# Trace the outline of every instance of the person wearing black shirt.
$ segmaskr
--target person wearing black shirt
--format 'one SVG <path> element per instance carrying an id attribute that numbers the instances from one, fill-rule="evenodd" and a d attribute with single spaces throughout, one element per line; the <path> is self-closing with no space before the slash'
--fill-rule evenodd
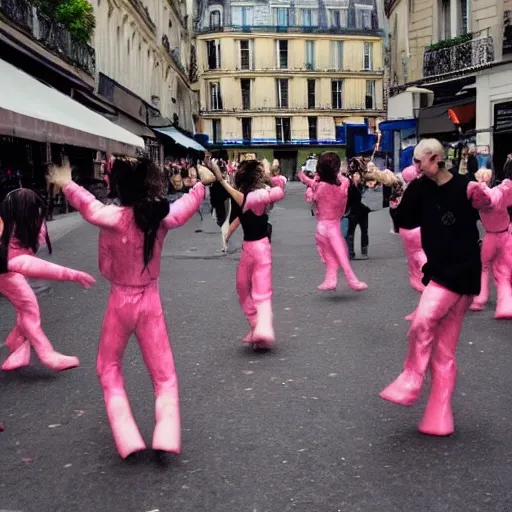
<path id="1" fill-rule="evenodd" d="M 361 232 L 361 252 L 363 259 L 368 259 L 368 253 L 369 238 L 368 233 L 368 223 L 370 208 L 363 203 L 363 196 L 366 188 L 361 179 L 361 173 L 355 172 L 352 177 L 348 192 L 348 204 L 350 204 L 349 223 L 347 241 L 350 258 L 354 260 L 355 256 L 354 244 L 355 230 L 359 224 Z"/>
<path id="2" fill-rule="evenodd" d="M 408 348 L 403 373 L 379 394 L 383 399 L 402 405 L 413 405 L 420 397 L 427 368 L 430 364 L 432 379 L 430 395 L 419 429 L 422 433 L 441 436 L 450 435 L 454 430 L 451 401 L 456 379 L 455 353 L 464 317 L 473 297 L 480 292 L 481 265 L 477 221 L 479 217 L 477 209 L 490 206 L 491 200 L 488 192 L 478 183 L 469 181 L 464 176 L 451 174 L 443 165 L 444 149 L 440 142 L 434 139 L 424 139 L 416 148 L 422 176 L 409 184 L 397 209 L 397 222 L 399 227 L 407 229 L 421 228 L 421 239 L 427 262 L 423 268 L 423 283 L 426 287 L 422 294 L 408 334 Z"/>

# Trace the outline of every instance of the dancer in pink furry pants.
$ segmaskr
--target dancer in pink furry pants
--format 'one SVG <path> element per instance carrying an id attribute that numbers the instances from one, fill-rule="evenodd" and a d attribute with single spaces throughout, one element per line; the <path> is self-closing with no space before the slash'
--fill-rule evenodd
<path id="1" fill-rule="evenodd" d="M 347 279 L 349 285 L 353 290 L 360 291 L 368 289 L 367 284 L 357 278 L 351 267 L 346 243 L 341 233 L 341 220 L 346 208 L 350 181 L 340 174 L 341 161 L 338 155 L 329 151 L 320 156 L 317 166 L 317 178 L 310 179 L 302 171 L 298 175 L 299 179 L 313 190 L 313 200 L 316 206 L 318 223 L 315 236 L 317 247 L 320 257 L 327 267 L 324 281 L 317 288 L 323 291 L 336 289 L 338 268 L 341 267 Z"/>
<path id="2" fill-rule="evenodd" d="M 8 299 L 16 310 L 16 325 L 8 336 L 5 343 L 11 353 L 1 367 L 5 371 L 15 370 L 30 364 L 31 346 L 43 364 L 57 372 L 80 366 L 78 358 L 61 354 L 55 350 L 41 328 L 40 310 L 36 296 L 24 277 L 30 278 L 77 282 L 85 288 L 92 286 L 95 281 L 91 276 L 85 273 L 50 263 L 35 257 L 40 242 L 45 239 L 43 204 L 42 199 L 29 189 L 18 189 L 9 193 L 0 206 L 1 225 L 0 252 L 0 293 Z"/>
<path id="3" fill-rule="evenodd" d="M 492 267 L 497 291 L 497 303 L 494 319 L 512 319 L 512 238 L 510 226 L 510 219 L 507 208 L 512 206 L 512 181 L 504 180 L 499 186 L 489 190 L 494 204 L 489 208 L 480 210 L 480 217 L 486 231 L 481 249 L 482 268 L 481 285 L 481 293 L 473 299 L 470 309 L 474 311 L 483 311 L 489 298 L 489 272 Z M 483 183 L 483 187 L 488 187 L 492 178 L 492 171 L 488 169 L 480 169 L 475 175 L 478 182 Z"/>
<path id="4" fill-rule="evenodd" d="M 462 175 L 453 175 L 439 164 L 444 157 L 444 148 L 436 139 L 423 139 L 416 149 L 424 177 L 413 181 L 408 187 L 398 208 L 397 222 L 399 226 L 408 229 L 421 228 L 422 245 L 428 260 L 424 268 L 424 288 L 408 334 L 408 348 L 403 373 L 379 394 L 383 399 L 405 406 L 414 404 L 420 397 L 427 369 L 430 365 L 432 382 L 429 399 L 418 431 L 426 434 L 444 436 L 454 433 L 454 425 L 451 401 L 456 379 L 456 350 L 464 315 L 470 304 L 472 296 L 479 294 L 481 269 L 478 231 L 477 227 L 478 211 L 474 208 L 482 208 L 491 204 L 490 196 L 476 183 L 470 183 Z"/>
<path id="5" fill-rule="evenodd" d="M 236 286 L 240 304 L 250 326 L 250 331 L 243 341 L 253 345 L 254 349 L 269 349 L 275 342 L 275 334 L 273 324 L 272 299 L 272 273 L 271 226 L 268 221 L 268 211 L 272 204 L 284 198 L 284 182 L 280 180 L 281 186 L 269 188 L 265 186 L 265 172 L 261 163 L 255 160 L 249 160 L 241 163 L 235 178 L 235 189 L 224 180 L 220 170 L 214 161 L 209 163 L 217 179 L 230 194 L 239 206 L 238 218 L 232 223 L 231 232 L 241 223 L 244 235 L 244 240 L 236 280 Z"/>
<path id="6" fill-rule="evenodd" d="M 151 376 L 156 398 L 155 410 L 156 422 L 152 445 L 154 450 L 179 453 L 181 448 L 181 434 L 177 378 L 158 287 L 162 247 L 168 230 L 183 226 L 197 211 L 206 194 L 202 183 L 196 184 L 190 192 L 172 204 L 171 209 L 165 198 L 163 178 L 158 168 L 150 160 L 143 160 L 137 165 L 117 160 L 112 169 L 111 180 L 112 186 L 122 206 L 104 205 L 86 190 L 71 181 L 71 174 L 67 168 L 55 170 L 52 180 L 62 187 L 67 200 L 89 223 L 100 227 L 99 250 L 99 264 L 101 273 L 111 284 L 111 291 L 103 324 L 97 359 L 97 371 L 103 390 L 107 413 L 119 454 L 124 458 L 146 447 L 132 414 L 121 370 L 122 358 L 130 336 L 135 333 L 146 365 Z"/>

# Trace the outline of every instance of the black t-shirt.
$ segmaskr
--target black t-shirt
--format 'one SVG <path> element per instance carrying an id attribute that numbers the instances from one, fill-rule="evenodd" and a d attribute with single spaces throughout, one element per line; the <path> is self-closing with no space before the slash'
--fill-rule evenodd
<path id="1" fill-rule="evenodd" d="M 421 228 L 422 247 L 427 257 L 427 262 L 423 269 L 424 277 L 422 282 L 426 285 L 431 280 L 458 294 L 465 295 L 478 295 L 480 291 L 481 265 L 477 220 L 479 219 L 478 211 L 473 208 L 467 194 L 468 181 L 463 175 L 454 175 L 450 181 L 440 186 L 433 181 L 425 177 L 412 181 L 408 186 L 397 209 L 396 219 L 399 226 L 405 229 Z"/>
<path id="2" fill-rule="evenodd" d="M 267 213 L 259 216 L 250 210 L 243 212 L 246 197 L 244 198 L 244 202 L 241 207 L 234 201 L 232 213 L 234 212 L 235 218 L 238 217 L 240 220 L 244 235 L 244 241 L 257 241 L 268 237 L 270 240 L 272 231 L 271 224 L 268 222 L 269 218 Z"/>

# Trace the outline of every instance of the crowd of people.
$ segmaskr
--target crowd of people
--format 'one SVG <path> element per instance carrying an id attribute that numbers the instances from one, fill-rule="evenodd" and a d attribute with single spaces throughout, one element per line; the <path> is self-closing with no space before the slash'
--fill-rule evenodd
<path id="1" fill-rule="evenodd" d="M 124 458 L 147 447 L 133 418 L 121 370 L 123 352 L 131 334 L 135 333 L 154 385 L 156 422 L 152 444 L 156 451 L 180 453 L 181 446 L 180 414 L 177 378 L 158 286 L 162 247 L 168 231 L 182 226 L 198 211 L 205 197 L 207 187 L 211 187 L 212 203 L 225 243 L 236 229 L 242 227 L 243 243 L 235 283 L 241 309 L 250 328 L 243 341 L 258 351 L 271 349 L 275 342 L 272 301 L 272 227 L 268 218 L 273 204 L 284 199 L 288 181 L 280 174 L 279 162 L 248 160 L 235 166 L 208 156 L 202 164 L 184 161 L 169 163 L 164 174 L 151 160 L 116 159 L 106 171 L 109 192 L 107 201 L 101 201 L 74 181 L 69 165 L 53 168 L 47 181 L 59 189 L 86 221 L 99 228 L 99 270 L 111 287 L 99 344 L 97 371 L 103 390 L 107 413 L 118 452 Z M 408 317 L 411 323 L 403 372 L 379 394 L 384 399 L 400 405 L 410 405 L 418 401 L 429 367 L 433 380 L 424 416 L 418 428 L 422 433 L 444 437 L 455 431 L 451 403 L 456 377 L 456 349 L 465 311 L 484 309 L 488 296 L 488 276 L 492 269 L 498 288 L 497 318 L 512 318 L 510 223 L 507 209 L 512 205 L 512 181 L 506 180 L 493 188 L 485 168 L 475 173 L 476 182 L 446 169 L 444 148 L 437 140 L 424 139 L 414 149 L 414 164 L 398 175 L 361 159 L 352 159 L 344 170 L 339 155 L 328 151 L 319 156 L 313 177 L 302 170 L 297 177 L 306 185 L 306 200 L 312 204 L 317 221 L 315 241 L 318 254 L 325 267 L 325 276 L 318 288 L 322 293 L 337 289 L 340 266 L 352 291 L 368 291 L 369 285 L 359 280 L 351 266 L 354 230 L 358 226 L 367 231 L 368 208 L 363 203 L 364 189 L 379 183 L 393 188 L 392 219 L 405 244 L 411 286 L 421 294 L 417 308 Z M 86 273 L 49 263 L 35 257 L 44 235 L 44 209 L 40 196 L 29 190 L 21 188 L 11 191 L 0 205 L 0 291 L 16 308 L 16 324 L 5 342 L 10 352 L 1 369 L 11 370 L 29 365 L 31 347 L 46 366 L 58 371 L 79 367 L 78 358 L 57 352 L 41 329 L 38 302 L 24 277 L 75 281 L 85 287 L 93 286 L 95 280 Z M 186 192 L 170 206 L 167 196 L 172 179 L 179 174 Z M 486 234 L 481 250 L 477 222 L 481 217 Z M 344 217 L 349 221 L 346 240 L 342 233 Z M 362 236 L 362 249 L 368 248 L 368 236 Z"/>

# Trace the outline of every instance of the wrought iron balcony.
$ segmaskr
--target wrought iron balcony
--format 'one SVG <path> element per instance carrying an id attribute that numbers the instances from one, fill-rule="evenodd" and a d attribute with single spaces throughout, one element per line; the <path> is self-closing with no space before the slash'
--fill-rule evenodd
<path id="1" fill-rule="evenodd" d="M 187 73 L 186 69 L 181 60 L 180 53 L 178 48 L 171 48 L 170 43 L 168 36 L 164 34 L 162 37 L 162 44 L 173 61 L 180 70 L 186 75 Z"/>
<path id="2" fill-rule="evenodd" d="M 86 72 L 91 76 L 95 76 L 95 50 L 89 45 L 77 42 L 72 39 L 69 32 L 61 25 L 56 23 L 43 14 L 39 9 L 25 0 L 0 0 L 0 12 L 4 14 L 11 22 L 27 32 L 33 38 L 45 47 L 74 66 Z"/>
<path id="3" fill-rule="evenodd" d="M 266 106 L 262 107 L 253 107 L 249 109 L 243 109 L 242 107 L 229 109 L 225 108 L 213 109 L 209 107 L 205 108 L 201 108 L 200 113 L 204 115 L 208 115 L 217 114 L 225 116 L 245 114 L 256 115 L 260 113 L 275 113 L 280 116 L 305 114 L 310 115 L 317 112 L 323 115 L 327 112 L 331 114 L 352 112 L 365 113 L 376 115 L 383 114 L 384 110 L 378 106 L 369 109 L 365 103 L 357 104 L 350 104 L 344 105 L 340 108 L 334 108 L 330 105 L 320 105 L 310 109 L 306 106 L 301 106 L 293 105 L 287 108 L 271 107 Z"/>
<path id="4" fill-rule="evenodd" d="M 325 26 L 293 26 L 259 25 L 246 26 L 236 25 L 228 25 L 217 27 L 204 27 L 196 29 L 196 34 L 199 35 L 215 33 L 226 33 L 233 32 L 237 33 L 241 32 L 246 33 L 277 33 L 284 34 L 288 33 L 293 34 L 322 34 L 345 35 L 362 35 L 383 37 L 384 33 L 383 30 L 379 29 L 377 17 L 375 15 L 372 19 L 371 27 L 364 27 L 354 22 L 349 23 L 345 26 L 335 27 Z"/>
<path id="5" fill-rule="evenodd" d="M 470 72 L 474 70 L 491 64 L 494 60 L 494 49 L 492 37 L 488 35 L 474 34 L 461 37 L 469 40 L 460 43 L 460 38 L 440 42 L 430 47 L 426 48 L 423 59 L 423 74 L 424 78 L 452 73 L 463 72 Z"/>

